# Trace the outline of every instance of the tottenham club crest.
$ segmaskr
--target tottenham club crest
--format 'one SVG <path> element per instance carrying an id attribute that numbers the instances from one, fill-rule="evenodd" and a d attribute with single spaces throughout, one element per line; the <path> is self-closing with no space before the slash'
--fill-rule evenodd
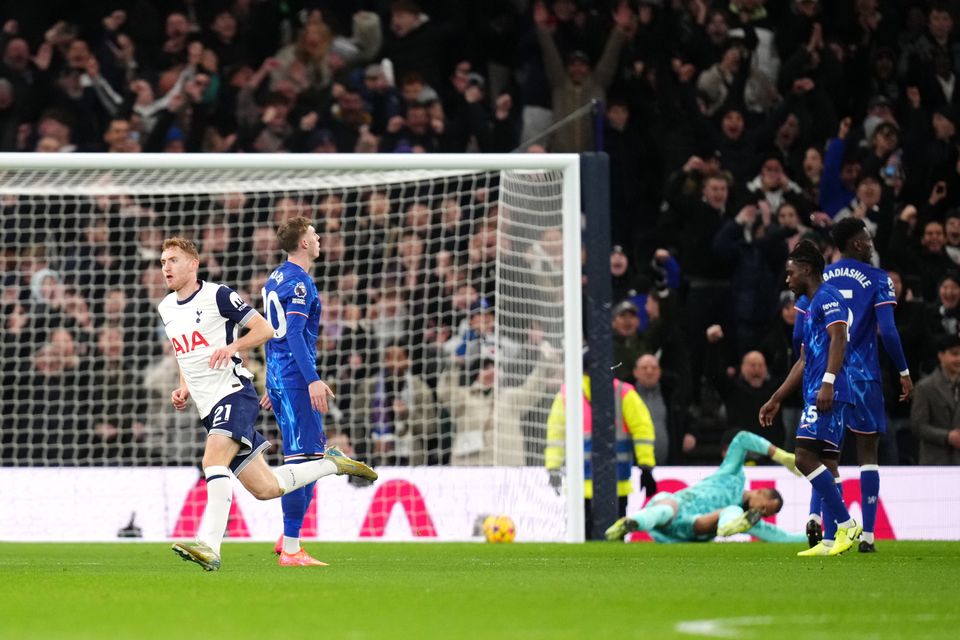
<path id="1" fill-rule="evenodd" d="M 305 284 L 302 282 L 297 282 L 294 288 L 294 296 L 301 298 L 305 298 L 307 294 L 307 290 Z"/>

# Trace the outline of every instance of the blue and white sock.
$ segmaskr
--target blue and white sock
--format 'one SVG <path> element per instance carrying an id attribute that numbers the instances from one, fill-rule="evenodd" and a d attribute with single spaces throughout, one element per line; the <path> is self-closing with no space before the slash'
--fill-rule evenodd
<path id="1" fill-rule="evenodd" d="M 861 504 L 863 516 L 863 530 L 862 539 L 869 543 L 874 543 L 874 531 L 878 507 L 879 491 L 880 482 L 878 464 L 860 465 Z"/>
<path id="2" fill-rule="evenodd" d="M 822 497 L 817 489 L 813 487 L 811 494 L 808 520 L 812 520 L 822 525 L 823 524 L 822 513 Z"/>
<path id="3" fill-rule="evenodd" d="M 300 552 L 300 534 L 305 516 L 311 502 L 315 486 L 314 482 L 281 496 L 281 502 L 283 513 L 284 530 L 283 535 L 283 552 L 290 554 Z"/>
<path id="4" fill-rule="evenodd" d="M 834 540 L 838 523 L 832 519 L 825 519 L 824 524 L 824 530 L 823 535 L 824 539 Z M 835 477 L 834 480 L 837 490 L 842 498 L 843 491 L 842 488 L 842 481 L 839 477 Z M 824 506 L 824 512 L 827 510 Z"/>
<path id="5" fill-rule="evenodd" d="M 853 522 L 841 496 L 834 478 L 825 465 L 821 465 L 816 469 L 806 476 L 814 488 L 818 490 L 823 498 L 825 532 L 823 539 L 827 540 L 827 528 L 833 520 L 837 526 L 847 526 Z"/>

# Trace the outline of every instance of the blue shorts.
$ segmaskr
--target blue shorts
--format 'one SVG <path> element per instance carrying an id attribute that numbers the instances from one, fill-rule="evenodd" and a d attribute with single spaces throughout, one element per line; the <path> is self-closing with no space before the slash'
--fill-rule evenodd
<path id="1" fill-rule="evenodd" d="M 814 404 L 807 404 L 802 412 L 796 434 L 796 438 L 825 442 L 824 451 L 839 451 L 843 441 L 844 430 L 852 411 L 852 405 L 847 403 L 834 401 L 832 409 L 828 412 L 820 412 Z"/>
<path id="2" fill-rule="evenodd" d="M 260 433 L 255 428 L 260 409 L 258 397 L 250 380 L 244 380 L 242 389 L 221 399 L 212 409 L 202 422 L 208 434 L 216 434 L 226 436 L 240 443 L 240 450 L 229 466 L 236 476 L 258 455 L 270 446 L 270 442 Z"/>
<path id="3" fill-rule="evenodd" d="M 282 437 L 282 447 L 285 461 L 293 461 L 320 456 L 324 453 L 326 446 L 326 439 L 323 427 L 322 415 L 313 409 L 307 389 L 279 389 L 271 388 L 267 390 Z"/>
<path id="4" fill-rule="evenodd" d="M 886 433 L 886 420 L 884 399 L 881 384 L 876 381 L 866 380 L 851 384 L 851 389 L 855 397 L 853 410 L 848 413 L 847 428 L 854 433 L 863 434 L 871 434 Z"/>

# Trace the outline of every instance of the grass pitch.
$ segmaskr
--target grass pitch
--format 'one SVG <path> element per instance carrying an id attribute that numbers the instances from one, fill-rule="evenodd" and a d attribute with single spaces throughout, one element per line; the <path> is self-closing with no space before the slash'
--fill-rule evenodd
<path id="1" fill-rule="evenodd" d="M 956 585 L 960 574 L 960 543 L 879 542 L 875 556 L 850 552 L 841 558 L 807 559 L 793 557 L 799 546 L 742 544 L 658 545 L 649 544 L 509 545 L 407 543 L 307 544 L 312 554 L 332 564 L 327 568 L 279 569 L 269 543 L 224 544 L 224 569 L 212 574 L 178 559 L 166 544 L 0 544 L 0 638 L 183 638 L 224 639 L 318 637 L 326 640 L 504 638 L 555 640 L 569 638 L 845 638 L 955 638 L 960 622 Z"/>

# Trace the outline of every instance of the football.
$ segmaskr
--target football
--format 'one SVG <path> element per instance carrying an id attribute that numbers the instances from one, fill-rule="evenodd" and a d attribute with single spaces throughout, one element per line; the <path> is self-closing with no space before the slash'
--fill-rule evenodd
<path id="1" fill-rule="evenodd" d="M 483 527 L 483 531 L 487 542 L 494 543 L 505 543 L 514 542 L 516 531 L 514 523 L 510 517 L 503 515 L 491 515 L 484 520 Z"/>

